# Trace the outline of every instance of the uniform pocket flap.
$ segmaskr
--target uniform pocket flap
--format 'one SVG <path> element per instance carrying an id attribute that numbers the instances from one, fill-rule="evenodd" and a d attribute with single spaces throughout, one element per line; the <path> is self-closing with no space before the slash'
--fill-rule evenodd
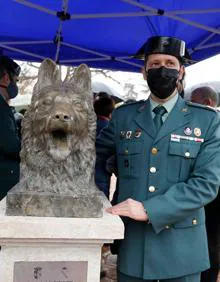
<path id="1" fill-rule="evenodd" d="M 120 144 L 119 145 L 118 150 L 118 154 L 121 155 L 125 155 L 123 156 L 129 155 L 140 154 L 143 150 L 142 142 L 135 142 L 129 141 L 131 142 L 124 142 Z"/>
<path id="2" fill-rule="evenodd" d="M 200 149 L 200 143 L 192 142 L 184 142 L 184 144 L 181 140 L 181 142 L 170 142 L 169 147 L 169 154 L 172 155 L 182 156 L 186 158 L 196 158 Z"/>

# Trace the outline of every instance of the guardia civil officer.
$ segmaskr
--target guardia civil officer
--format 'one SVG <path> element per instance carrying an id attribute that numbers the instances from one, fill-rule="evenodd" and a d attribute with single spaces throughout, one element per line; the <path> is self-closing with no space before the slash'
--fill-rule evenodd
<path id="1" fill-rule="evenodd" d="M 185 43 L 181 40 L 169 37 L 151 37 L 139 51 L 145 55 L 144 74 L 152 94 L 148 100 L 122 106 L 115 110 L 109 125 L 100 135 L 97 141 L 97 164 L 102 166 L 109 156 L 116 154 L 118 170 L 118 204 L 107 210 L 110 214 L 122 216 L 125 226 L 125 238 L 119 242 L 118 251 L 118 281 L 123 282 L 149 281 L 200 282 L 200 273 L 209 267 L 209 260 L 205 225 L 204 206 L 216 197 L 220 180 L 220 124 L 219 115 L 211 108 L 184 101 L 177 92 L 177 85 L 184 75 L 184 69 Z"/>
<path id="2" fill-rule="evenodd" d="M 19 176 L 20 172 L 19 167 L 19 154 L 21 145 L 17 127 L 13 111 L 9 105 L 9 101 L 17 96 L 18 92 L 17 82 L 20 71 L 20 66 L 10 58 L 6 56 L 0 56 L 0 201 L 7 193 L 19 180 Z"/>

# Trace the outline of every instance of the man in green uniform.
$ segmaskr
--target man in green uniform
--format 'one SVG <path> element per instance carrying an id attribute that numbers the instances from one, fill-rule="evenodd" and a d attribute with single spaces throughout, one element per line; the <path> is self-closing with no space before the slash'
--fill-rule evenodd
<path id="1" fill-rule="evenodd" d="M 144 75 L 152 92 L 148 100 L 122 106 L 115 110 L 109 125 L 100 135 L 97 141 L 97 166 L 103 166 L 108 157 L 115 154 L 117 158 L 118 178 L 118 204 L 107 210 L 110 214 L 122 216 L 125 226 L 125 237 L 118 245 L 118 281 L 123 282 L 159 281 L 186 282 L 200 282 L 200 272 L 209 268 L 209 261 L 205 225 L 204 206 L 216 197 L 220 180 L 220 122 L 219 115 L 211 108 L 184 101 L 178 94 L 177 85 L 184 75 L 184 68 L 183 63 L 185 52 L 185 43 L 175 38 L 167 37 L 151 37 L 140 50 L 145 56 Z"/>
<path id="2" fill-rule="evenodd" d="M 21 144 L 20 139 L 18 135 L 18 130 L 12 109 L 8 104 L 10 100 L 16 97 L 18 93 L 17 81 L 20 73 L 20 68 L 18 64 L 8 57 L 4 56 L 0 56 L 0 200 L 5 197 L 7 193 L 19 180 L 20 171 L 19 168 L 19 155 Z"/>

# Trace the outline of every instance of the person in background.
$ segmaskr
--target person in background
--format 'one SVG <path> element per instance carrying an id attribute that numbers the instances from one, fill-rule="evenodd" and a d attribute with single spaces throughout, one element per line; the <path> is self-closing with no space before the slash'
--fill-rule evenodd
<path id="1" fill-rule="evenodd" d="M 94 95 L 94 100 L 101 98 L 107 97 L 111 97 L 111 95 L 106 92 L 102 91 L 101 91 L 97 93 L 93 93 Z"/>
<path id="2" fill-rule="evenodd" d="M 220 270 L 219 272 L 220 266 L 220 217 L 218 216 L 220 204 L 220 193 L 218 193 L 216 199 L 212 202 L 205 206 L 206 220 L 206 226 L 208 238 L 208 242 L 210 259 L 211 268 L 201 273 L 201 282 L 216 282 L 220 281 Z M 194 89 L 191 95 L 191 100 L 192 102 L 216 108 L 218 104 L 218 95 L 215 90 L 208 86 L 199 87 Z M 219 276 L 219 281 L 218 279 Z"/>
<path id="3" fill-rule="evenodd" d="M 191 96 L 191 102 L 192 102 L 208 106 L 215 108 L 218 106 L 218 95 L 215 91 L 215 90 L 208 86 L 201 86 L 203 87 L 199 87 L 193 90 Z"/>
<path id="4" fill-rule="evenodd" d="M 24 108 L 20 110 L 19 112 L 23 117 L 27 109 Z"/>
<path id="5" fill-rule="evenodd" d="M 98 137 L 100 133 L 108 124 L 111 118 L 112 113 L 114 109 L 114 102 L 112 98 L 106 93 L 102 93 L 99 95 L 97 95 L 94 101 L 94 110 L 97 116 L 97 121 L 96 138 Z M 106 163 L 104 166 L 100 167 L 96 167 L 96 169 L 95 180 L 96 184 L 101 191 L 103 191 L 107 198 L 109 198 L 109 191 L 111 175 L 106 169 Z"/>
<path id="6" fill-rule="evenodd" d="M 100 134 L 101 130 L 107 126 L 111 117 L 115 104 L 114 100 L 105 92 L 101 92 L 97 94 L 96 93 L 94 100 L 94 110 L 96 114 L 97 118 L 96 138 Z M 102 166 L 104 167 L 96 168 L 96 175 L 100 175 L 98 179 L 98 181 L 95 177 L 96 183 L 96 184 L 101 191 L 103 191 L 107 198 L 109 199 L 109 192 L 111 177 L 111 173 L 107 172 L 106 166 Z M 104 244 L 102 248 L 101 269 L 100 278 L 104 278 L 106 276 L 106 272 L 104 269 L 105 262 L 107 258 L 110 253 L 108 244 Z"/>
<path id="7" fill-rule="evenodd" d="M 10 58 L 6 56 L 0 56 L 0 121 L 1 119 L 0 126 L 0 200 L 5 197 L 7 193 L 19 180 L 20 171 L 19 166 L 20 159 L 19 158 L 19 154 L 21 147 L 21 142 L 18 134 L 18 130 L 13 112 L 9 105 L 9 101 L 17 96 L 18 92 L 17 84 L 20 71 L 20 66 Z"/>
<path id="8" fill-rule="evenodd" d="M 11 109 L 14 115 L 15 121 L 17 126 L 18 134 L 18 135 L 21 140 L 21 124 L 24 116 L 19 112 L 16 111 L 15 107 L 11 106 Z"/>
<path id="9" fill-rule="evenodd" d="M 97 95 L 94 101 L 94 110 L 96 114 L 97 118 L 97 123 L 96 136 L 98 136 L 99 135 L 101 130 L 108 125 L 110 119 L 115 105 L 114 101 L 106 92 L 106 96 Z"/>
<path id="10" fill-rule="evenodd" d="M 127 104 L 136 102 L 136 100 L 134 99 L 129 99 L 127 100 L 123 103 Z"/>
<path id="11" fill-rule="evenodd" d="M 176 38 L 156 36 L 149 38 L 140 50 L 145 59 L 143 73 L 151 92 L 148 100 L 121 106 L 114 111 L 108 126 L 102 130 L 96 141 L 97 166 L 102 166 L 110 156 L 116 155 L 118 171 L 118 203 L 106 210 L 111 214 L 121 216 L 124 222 L 125 228 L 124 239 L 118 242 L 118 258 L 117 265 L 119 282 L 153 282 L 157 281 L 170 282 L 200 282 L 200 272 L 210 268 L 205 223 L 204 206 L 216 197 L 220 183 L 220 116 L 212 108 L 186 102 L 180 96 L 177 89 L 179 81 L 183 78 L 185 70 L 183 65 L 186 53 L 185 42 Z"/>

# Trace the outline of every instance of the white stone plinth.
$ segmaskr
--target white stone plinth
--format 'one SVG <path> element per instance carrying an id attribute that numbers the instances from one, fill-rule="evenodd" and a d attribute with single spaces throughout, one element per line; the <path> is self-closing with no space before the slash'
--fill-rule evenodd
<path id="1" fill-rule="evenodd" d="M 0 258 L 0 282 L 14 282 L 14 264 L 15 262 L 58 261 L 88 261 L 88 267 L 87 282 L 100 282 L 100 270 L 101 248 L 104 243 L 111 243 L 115 239 L 122 239 L 124 235 L 124 227 L 120 218 L 109 214 L 104 211 L 103 218 L 66 218 L 44 217 L 33 217 L 5 216 L 5 199 L 0 202 L 0 243 L 1 247 Z M 104 205 L 104 209 L 111 204 L 106 199 Z"/>

